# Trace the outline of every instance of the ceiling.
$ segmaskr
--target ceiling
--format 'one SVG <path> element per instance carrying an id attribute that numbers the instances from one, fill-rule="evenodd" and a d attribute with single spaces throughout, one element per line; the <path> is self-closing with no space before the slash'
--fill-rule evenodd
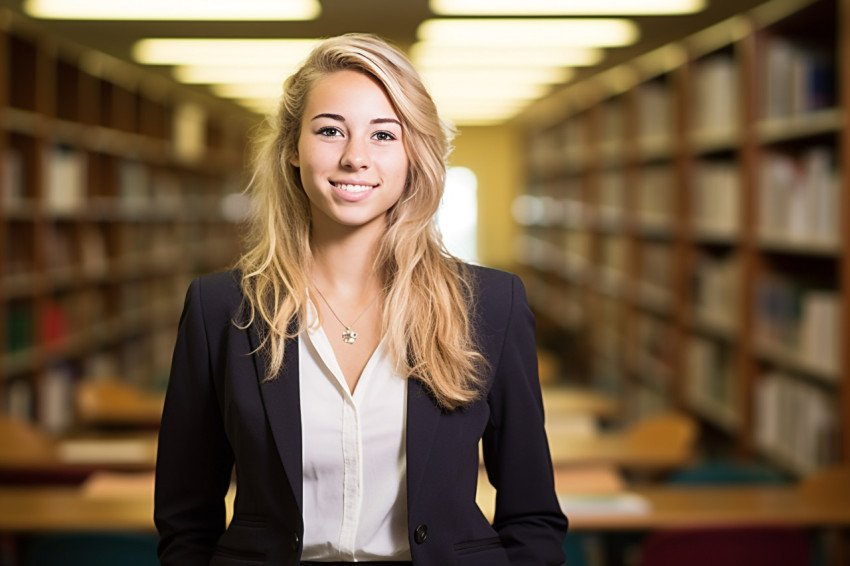
<path id="1" fill-rule="evenodd" d="M 121 59 L 129 60 L 133 42 L 145 37 L 248 38 L 306 38 L 330 36 L 348 32 L 369 32 L 378 34 L 406 49 L 416 40 L 417 27 L 423 20 L 434 17 L 426 0 L 321 0 L 322 12 L 318 19 L 310 21 L 264 22 L 159 22 L 73 21 L 41 20 L 39 25 L 44 29 L 71 42 L 106 53 Z M 630 18 L 640 27 L 640 39 L 638 43 L 628 47 L 608 49 L 602 62 L 595 67 L 578 68 L 571 82 L 578 81 L 640 54 L 693 33 L 733 15 L 749 9 L 766 0 L 707 0 L 708 7 L 699 14 L 667 16 L 646 16 Z M 0 0 L 0 4 L 20 13 L 23 0 Z M 157 72 L 168 73 L 169 68 L 154 68 Z"/>

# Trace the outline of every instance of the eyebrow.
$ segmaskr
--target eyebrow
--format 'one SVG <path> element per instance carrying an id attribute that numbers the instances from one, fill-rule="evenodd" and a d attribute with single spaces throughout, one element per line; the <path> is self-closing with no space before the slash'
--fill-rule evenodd
<path id="1" fill-rule="evenodd" d="M 345 119 L 342 115 L 330 113 L 322 113 L 313 117 L 312 120 L 316 120 L 322 118 L 327 118 L 345 123 Z M 394 118 L 376 118 L 372 120 L 371 119 L 370 124 L 379 124 L 392 123 L 396 124 L 401 127 L 402 125 L 400 121 Z"/>

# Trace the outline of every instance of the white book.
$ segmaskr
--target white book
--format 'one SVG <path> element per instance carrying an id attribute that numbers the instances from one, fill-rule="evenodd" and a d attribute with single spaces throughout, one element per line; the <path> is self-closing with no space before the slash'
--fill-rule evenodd
<path id="1" fill-rule="evenodd" d="M 631 514 L 646 514 L 652 510 L 652 504 L 644 497 L 636 493 L 627 492 L 622 493 L 595 495 L 559 495 L 558 499 L 562 510 L 567 517 L 579 515 L 608 515 Z"/>

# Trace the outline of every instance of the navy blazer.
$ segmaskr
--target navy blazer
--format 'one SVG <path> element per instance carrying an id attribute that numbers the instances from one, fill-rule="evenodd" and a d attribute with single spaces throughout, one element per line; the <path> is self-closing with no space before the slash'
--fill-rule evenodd
<path id="1" fill-rule="evenodd" d="M 255 327 L 243 330 L 232 324 L 243 302 L 236 272 L 226 272 L 196 279 L 189 287 L 179 328 L 160 430 L 156 475 L 155 521 L 160 534 L 159 558 L 164 566 L 260 564 L 298 566 L 302 547 L 302 457 L 297 338 L 286 342 L 284 368 L 275 380 L 264 381 L 264 357 L 253 353 L 260 343 Z M 407 399 L 407 482 L 408 534 L 413 563 L 417 566 L 479 565 L 483 566 L 556 565 L 563 564 L 562 544 L 567 524 L 554 492 L 552 466 L 545 432 L 533 331 L 534 323 L 519 277 L 491 269 L 470 267 L 475 293 L 473 316 L 477 344 L 490 366 L 482 399 L 456 411 L 440 410 L 421 381 L 411 378 Z M 497 491 L 495 518 L 491 525 L 475 503 L 479 463 L 479 439 L 483 439 L 483 455 L 489 479 Z M 235 462 L 237 488 L 232 521 L 226 527 L 224 501 Z"/>

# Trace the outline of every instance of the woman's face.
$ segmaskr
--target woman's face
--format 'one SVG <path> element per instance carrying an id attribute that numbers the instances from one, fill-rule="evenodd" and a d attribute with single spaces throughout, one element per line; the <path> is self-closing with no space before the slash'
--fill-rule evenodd
<path id="1" fill-rule="evenodd" d="M 404 148 L 402 126 L 382 86 L 372 78 L 356 71 L 339 71 L 323 77 L 316 82 L 308 95 L 299 138 L 297 155 L 290 162 L 300 169 L 301 180 L 311 205 L 313 230 L 334 234 L 354 228 L 373 227 L 384 230 L 386 212 L 401 196 L 407 177 L 408 157 Z"/>

